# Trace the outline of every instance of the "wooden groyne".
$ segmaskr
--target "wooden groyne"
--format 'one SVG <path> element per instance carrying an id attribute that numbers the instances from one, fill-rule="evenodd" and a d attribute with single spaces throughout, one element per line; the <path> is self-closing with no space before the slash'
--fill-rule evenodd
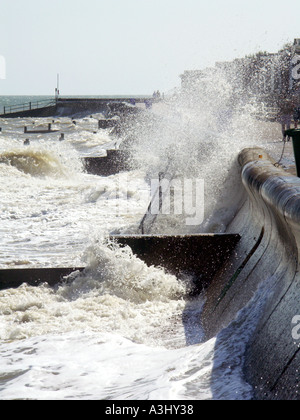
<path id="1" fill-rule="evenodd" d="M 77 272 L 81 272 L 85 269 L 81 267 L 77 268 L 67 268 L 54 267 L 50 268 L 31 268 L 9 269 L 0 269 L 0 290 L 3 290 L 11 288 L 16 288 L 25 283 L 32 286 L 37 286 L 43 283 L 47 283 L 50 287 L 56 285 L 62 281 L 68 276 L 72 273 Z"/>

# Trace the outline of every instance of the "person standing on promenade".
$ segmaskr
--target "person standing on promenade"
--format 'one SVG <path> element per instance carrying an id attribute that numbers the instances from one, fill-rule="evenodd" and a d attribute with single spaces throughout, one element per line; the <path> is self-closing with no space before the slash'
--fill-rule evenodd
<path id="1" fill-rule="evenodd" d="M 295 129 L 299 128 L 298 127 L 298 123 L 300 118 L 300 108 L 299 106 L 295 108 L 294 111 L 293 117 L 295 126 Z"/>

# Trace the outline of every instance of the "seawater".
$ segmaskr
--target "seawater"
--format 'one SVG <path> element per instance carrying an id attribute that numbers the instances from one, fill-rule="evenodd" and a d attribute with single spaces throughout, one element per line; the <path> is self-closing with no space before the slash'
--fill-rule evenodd
<path id="1" fill-rule="evenodd" d="M 0 268 L 86 266 L 85 272 L 72 274 L 65 282 L 52 288 L 45 284 L 35 287 L 24 284 L 20 288 L 0 291 L 0 399 L 88 399 L 169 400 L 250 399 L 253 391 L 243 378 L 243 351 L 256 320 L 259 305 L 246 308 L 233 323 L 216 337 L 206 342 L 201 326 L 201 313 L 206 294 L 190 298 L 190 279 L 174 277 L 158 267 L 148 267 L 127 248 L 120 248 L 106 239 L 110 231 L 135 232 L 150 201 L 149 179 L 171 162 L 172 172 L 179 176 L 203 177 L 206 187 L 205 219 L 202 225 L 186 228 L 183 217 L 169 215 L 158 218 L 155 229 L 159 233 L 200 232 L 222 232 L 238 207 L 241 197 L 236 159 L 237 152 L 245 146 L 253 144 L 253 135 L 257 139 L 261 133 L 247 112 L 228 117 L 230 128 L 220 127 L 215 111 L 221 109 L 221 104 L 190 106 L 176 99 L 155 105 L 131 127 L 137 140 L 132 147 L 133 170 L 105 178 L 85 173 L 81 158 L 85 156 L 99 156 L 118 142 L 111 130 L 97 130 L 97 115 L 77 119 L 76 125 L 68 118 L 1 120 L 0 151 L 0 233 L 1 237 Z M 65 135 L 65 141 L 59 141 L 59 133 L 30 135 L 30 146 L 24 146 L 24 126 L 45 127 L 50 122 Z"/>

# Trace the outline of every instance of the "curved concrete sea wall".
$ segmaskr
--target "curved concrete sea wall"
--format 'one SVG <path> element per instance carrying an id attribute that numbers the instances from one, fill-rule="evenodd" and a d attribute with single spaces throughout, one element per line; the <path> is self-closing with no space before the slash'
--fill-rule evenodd
<path id="1" fill-rule="evenodd" d="M 236 328 L 247 329 L 246 342 L 242 344 L 244 363 L 244 378 L 253 387 L 255 399 L 300 399 L 299 393 L 300 341 L 296 342 L 292 335 L 294 317 L 300 314 L 300 277 L 298 272 L 299 266 L 300 236 L 300 180 L 275 166 L 271 158 L 261 149 L 244 149 L 239 156 L 244 192 L 244 200 L 228 231 L 239 233 L 241 237 L 234 257 L 222 270 L 207 289 L 207 299 L 203 315 L 204 327 L 208 338 L 222 335 L 226 329 L 232 331 Z M 241 325 L 238 319 L 246 312 L 248 321 Z M 218 352 L 218 338 L 215 351 Z"/>

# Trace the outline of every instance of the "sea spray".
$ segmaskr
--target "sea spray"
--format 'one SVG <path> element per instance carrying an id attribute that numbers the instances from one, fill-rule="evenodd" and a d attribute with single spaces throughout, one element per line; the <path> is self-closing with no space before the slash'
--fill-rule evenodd
<path id="1" fill-rule="evenodd" d="M 185 217 L 176 217 L 172 214 L 167 217 L 158 217 L 153 232 L 167 233 L 208 232 L 224 232 L 238 209 L 243 198 L 243 190 L 239 188 L 240 179 L 237 158 L 239 151 L 243 148 L 252 145 L 257 137 L 257 125 L 251 114 L 253 105 L 245 105 L 241 107 L 235 107 L 230 102 L 232 92 L 230 85 L 220 74 L 216 74 L 210 81 L 207 77 L 205 85 L 188 97 L 181 95 L 174 100 L 161 103 L 150 113 L 141 115 L 133 129 L 136 140 L 132 146 L 131 155 L 132 163 L 146 172 L 149 184 L 153 178 L 157 178 L 159 173 L 170 174 L 173 178 L 183 180 L 188 179 L 203 180 L 205 187 L 205 203 L 204 222 L 191 227 L 187 226 Z"/>
<path id="2" fill-rule="evenodd" d="M 115 248 L 97 239 L 114 229 L 138 228 L 140 219 L 127 212 L 125 217 L 109 211 L 125 198 L 125 188 L 119 188 L 119 195 L 114 194 L 116 178 L 103 179 L 87 175 L 79 168 L 75 170 L 75 176 L 31 176 L 5 163 L 0 165 L 1 181 L 1 236 L 5 245 L 1 252 L 1 261 L 5 267 L 15 267 L 18 261 L 40 266 L 75 265 L 84 258 L 87 268 L 83 274 L 76 273 L 55 288 L 44 285 L 34 288 L 25 284 L 19 288 L 0 292 L 0 399 L 30 398 L 75 399 L 227 399 L 251 398 L 251 388 L 244 381 L 242 373 L 244 351 L 257 319 L 256 314 L 251 322 L 252 305 L 236 321 L 217 337 L 205 342 L 201 324 L 202 296 L 190 300 L 188 281 L 171 276 L 162 269 L 146 266 L 127 249 Z M 139 178 L 135 190 L 131 188 L 131 208 L 147 206 L 148 201 L 139 195 L 139 188 L 145 188 L 144 179 L 150 180 L 168 167 L 174 177 L 205 179 L 205 224 L 194 227 L 195 232 L 224 231 L 239 205 L 242 189 L 236 157 L 244 146 L 256 145 L 266 124 L 253 120 L 251 106 L 231 107 L 231 85 L 216 75 L 199 87 L 201 91 L 187 97 L 182 95 L 156 105 L 153 110 L 141 115 L 128 131 L 136 140 L 131 149 L 132 164 Z M 66 141 L 57 145 L 57 140 L 41 139 L 31 143 L 45 142 L 64 149 L 61 161 L 71 162 L 70 140 L 84 154 L 96 150 L 94 137 L 87 129 L 82 137 L 78 126 L 63 120 Z M 157 218 L 157 233 L 186 231 L 184 218 L 171 216 Z M 1 151 L 10 151 L 20 144 L 23 121 L 19 121 L 17 128 L 11 121 L 5 125 L 13 134 L 5 146 L 1 143 Z"/>
<path id="3" fill-rule="evenodd" d="M 55 290 L 45 285 L 34 288 L 25 284 L 18 289 L 12 289 L 0 292 L 0 305 L 1 323 L 0 334 L 1 340 L 13 340 L 52 333 L 59 333 L 80 330 L 84 324 L 85 330 L 114 332 L 138 342 L 152 344 L 170 340 L 169 328 L 176 336 L 176 328 L 182 330 L 182 322 L 181 315 L 189 289 L 189 285 L 158 268 L 146 266 L 143 262 L 133 255 L 129 249 L 122 249 L 115 246 L 107 247 L 99 244 L 94 246 L 86 251 L 87 267 L 84 273 L 73 276 L 63 284 L 59 285 Z M 166 338 L 161 332 L 166 330 Z"/>

